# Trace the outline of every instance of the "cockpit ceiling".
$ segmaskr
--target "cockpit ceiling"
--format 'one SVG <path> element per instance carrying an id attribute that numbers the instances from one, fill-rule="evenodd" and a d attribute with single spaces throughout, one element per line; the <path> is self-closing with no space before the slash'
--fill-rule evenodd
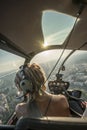
<path id="1" fill-rule="evenodd" d="M 0 0 L 0 33 L 2 34 L 12 41 L 12 45 L 15 46 L 16 46 L 22 50 L 27 54 L 35 51 L 42 48 L 42 44 L 44 43 L 44 40 L 42 31 L 41 26 L 42 12 L 45 10 L 53 10 L 68 14 L 76 17 L 78 10 L 79 12 L 81 2 L 84 8 L 82 8 L 82 12 L 79 18 L 80 18 L 73 32 L 68 44 L 67 48 L 74 49 L 76 49 L 83 44 L 87 42 L 87 0 Z M 59 47 L 63 48 L 62 47 L 64 48 L 64 45 L 63 45 Z M 87 50 L 87 46 L 83 48 Z"/>

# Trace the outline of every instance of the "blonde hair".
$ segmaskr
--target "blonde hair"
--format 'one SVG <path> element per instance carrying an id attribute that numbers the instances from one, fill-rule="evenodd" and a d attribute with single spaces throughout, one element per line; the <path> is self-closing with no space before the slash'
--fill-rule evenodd
<path id="1" fill-rule="evenodd" d="M 27 64 L 27 66 L 24 70 L 26 76 L 27 74 L 27 78 L 31 79 L 31 81 L 33 85 L 33 86 L 36 90 L 37 91 L 42 87 L 40 86 L 44 85 L 46 79 L 45 74 L 43 70 L 40 65 L 39 65 L 35 63 L 31 64 Z"/>

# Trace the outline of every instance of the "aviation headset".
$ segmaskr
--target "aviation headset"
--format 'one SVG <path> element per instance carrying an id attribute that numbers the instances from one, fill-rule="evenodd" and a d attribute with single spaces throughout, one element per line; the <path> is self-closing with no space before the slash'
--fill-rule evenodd
<path id="1" fill-rule="evenodd" d="M 21 88 L 22 92 L 23 90 L 24 95 L 28 93 L 33 93 L 34 91 L 34 89 L 31 79 L 29 79 L 29 76 L 28 78 L 26 74 L 25 76 L 25 71 L 24 70 L 27 66 L 28 65 L 24 65 L 20 66 L 19 70 L 20 69 L 17 74 L 19 75 L 17 76 L 21 79 L 19 84 L 19 88 Z"/>

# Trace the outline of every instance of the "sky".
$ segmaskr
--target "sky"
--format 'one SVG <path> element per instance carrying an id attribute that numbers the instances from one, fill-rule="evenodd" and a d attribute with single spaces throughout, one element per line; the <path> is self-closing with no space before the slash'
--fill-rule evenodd
<path id="1" fill-rule="evenodd" d="M 44 38 L 47 44 L 49 45 L 62 44 L 65 39 L 67 35 L 70 31 L 73 26 L 75 20 L 76 19 L 67 15 L 66 17 L 64 14 L 63 14 L 52 11 L 48 11 L 46 12 L 47 11 L 43 12 L 42 21 L 42 28 L 44 36 Z M 3 51 L 0 48 L 0 72 L 7 71 L 5 70 L 13 69 L 18 67 L 18 65 L 23 64 L 24 60 L 24 59 L 20 57 L 10 53 Z M 45 54 L 44 52 L 44 55 L 47 55 L 47 53 Z M 48 57 L 50 58 L 49 55 Z"/>
<path id="2" fill-rule="evenodd" d="M 75 18 L 68 15 L 65 15 L 61 13 L 58 13 L 54 11 L 53 12 L 51 11 L 47 11 L 49 12 L 44 11 L 43 13 L 42 22 L 42 26 L 43 32 L 45 39 L 45 40 L 48 44 L 53 45 L 59 44 L 59 45 L 63 43 L 63 42 L 67 36 L 67 35 L 71 30 L 74 24 L 75 20 Z"/>

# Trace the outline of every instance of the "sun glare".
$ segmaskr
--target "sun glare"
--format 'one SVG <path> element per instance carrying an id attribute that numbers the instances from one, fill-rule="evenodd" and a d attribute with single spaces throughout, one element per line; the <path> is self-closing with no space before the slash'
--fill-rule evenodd
<path id="1" fill-rule="evenodd" d="M 49 46 L 48 45 L 47 41 L 45 41 L 43 46 L 45 47 Z"/>

